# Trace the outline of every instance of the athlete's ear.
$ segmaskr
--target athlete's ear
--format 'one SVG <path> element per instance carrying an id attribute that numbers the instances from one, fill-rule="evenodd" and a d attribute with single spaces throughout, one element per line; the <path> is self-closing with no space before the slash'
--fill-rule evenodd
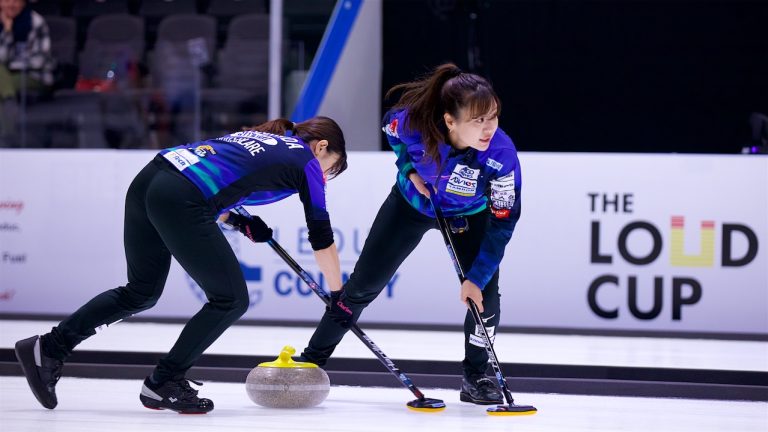
<path id="1" fill-rule="evenodd" d="M 315 142 L 315 144 L 313 148 L 313 153 L 316 157 L 320 155 L 327 147 L 328 145 L 328 141 L 323 139 L 324 140 L 319 140 Z"/>
<path id="2" fill-rule="evenodd" d="M 456 120 L 450 113 L 446 112 L 445 112 L 443 117 L 447 128 L 450 132 L 455 126 Z"/>

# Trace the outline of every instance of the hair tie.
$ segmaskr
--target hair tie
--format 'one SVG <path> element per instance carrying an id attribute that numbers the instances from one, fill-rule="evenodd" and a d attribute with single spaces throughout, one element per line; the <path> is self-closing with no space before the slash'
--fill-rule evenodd
<path id="1" fill-rule="evenodd" d="M 296 134 L 296 123 L 292 121 L 288 120 L 286 120 L 290 123 L 290 127 L 285 129 L 284 135 L 289 137 L 291 136 L 295 136 Z"/>

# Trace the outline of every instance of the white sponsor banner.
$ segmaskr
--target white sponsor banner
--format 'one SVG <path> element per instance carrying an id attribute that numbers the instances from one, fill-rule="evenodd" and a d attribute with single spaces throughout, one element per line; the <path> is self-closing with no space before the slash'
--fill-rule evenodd
<path id="1" fill-rule="evenodd" d="M 517 326 L 585 329 L 768 334 L 768 157 L 738 156 L 522 153 L 522 216 L 501 265 L 502 326 Z M 69 314 L 98 293 L 125 283 L 126 268 L 122 246 L 123 200 L 130 181 L 155 154 L 151 151 L 79 150 L 75 151 L 0 150 L 0 313 Z M 458 282 L 439 233 L 432 230 L 427 235 L 364 314 L 361 322 L 461 325 L 466 310 L 458 300 Z M 374 152 L 351 152 L 349 170 L 328 184 L 328 203 L 344 273 L 351 273 L 378 208 L 395 182 L 394 154 Z M 253 303 L 244 318 L 256 319 L 314 321 L 322 314 L 323 304 L 267 245 L 250 243 L 234 231 L 226 233 L 242 264 Z M 302 207 L 296 195 L 276 204 L 248 208 L 273 226 L 279 243 L 323 286 L 323 282 L 307 239 Z M 187 318 L 200 309 L 205 297 L 174 261 L 162 298 L 155 307 L 141 316 Z"/>

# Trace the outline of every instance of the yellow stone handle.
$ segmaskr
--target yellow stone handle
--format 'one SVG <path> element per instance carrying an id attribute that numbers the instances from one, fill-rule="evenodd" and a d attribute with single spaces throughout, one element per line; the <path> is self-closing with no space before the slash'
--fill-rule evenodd
<path id="1" fill-rule="evenodd" d="M 286 363 L 293 362 L 292 357 L 291 359 L 292 356 L 296 351 L 294 347 L 287 345 L 285 346 L 284 346 L 278 357 L 279 361 Z"/>
<path id="2" fill-rule="evenodd" d="M 258 365 L 260 367 L 290 368 L 317 368 L 317 364 L 306 362 L 296 362 L 291 357 L 297 351 L 292 346 L 286 345 L 281 351 L 277 359 L 271 362 L 265 362 Z"/>

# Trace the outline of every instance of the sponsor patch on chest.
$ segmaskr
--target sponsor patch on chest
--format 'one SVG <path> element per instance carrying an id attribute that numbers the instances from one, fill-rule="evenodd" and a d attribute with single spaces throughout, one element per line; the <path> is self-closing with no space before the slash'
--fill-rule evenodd
<path id="1" fill-rule="evenodd" d="M 486 165 L 498 171 L 499 171 L 503 168 L 503 164 L 493 159 L 489 158 L 488 158 L 486 162 Z"/>
<path id="2" fill-rule="evenodd" d="M 465 165 L 457 164 L 451 174 L 446 187 L 446 192 L 462 196 L 473 196 L 476 194 L 480 170 L 471 168 Z"/>

